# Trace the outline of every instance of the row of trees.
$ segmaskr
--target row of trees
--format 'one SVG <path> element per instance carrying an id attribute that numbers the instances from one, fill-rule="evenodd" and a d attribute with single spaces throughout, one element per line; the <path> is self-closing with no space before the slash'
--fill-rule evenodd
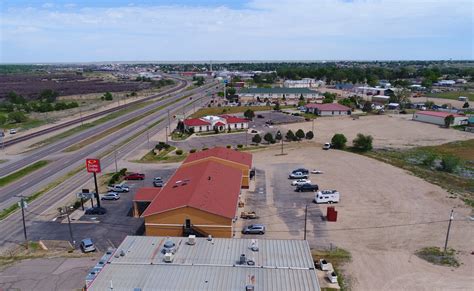
<path id="1" fill-rule="evenodd" d="M 364 152 L 366 152 L 372 150 L 373 137 L 369 135 L 366 135 L 359 133 L 355 139 L 353 140 L 353 144 L 352 148 L 357 151 Z M 331 140 L 331 144 L 332 148 L 337 149 L 344 149 L 346 148 L 347 138 L 342 134 L 338 133 L 333 136 Z"/>
<path id="2" fill-rule="evenodd" d="M 295 134 L 294 132 L 290 130 L 286 133 L 285 137 L 286 141 L 300 141 L 304 139 L 310 140 L 314 138 L 314 134 L 312 131 L 308 131 L 306 134 L 302 129 L 298 129 Z M 267 142 L 267 144 L 273 144 L 277 142 L 277 141 L 281 141 L 283 137 L 280 131 L 279 131 L 274 135 L 269 132 L 264 135 L 263 140 Z M 258 145 L 262 142 L 262 138 L 259 134 L 255 134 L 252 139 L 252 142 Z"/>
<path id="3" fill-rule="evenodd" d="M 9 92 L 7 96 L 6 101 L 0 103 L 0 109 L 6 112 L 12 112 L 17 111 L 26 113 L 35 112 L 44 112 L 57 111 L 79 107 L 78 103 L 74 101 L 70 102 L 55 102 L 58 96 L 57 92 L 50 90 L 44 90 L 40 95 L 39 99 L 35 100 L 27 101 L 23 96 L 19 95 L 15 92 Z"/>

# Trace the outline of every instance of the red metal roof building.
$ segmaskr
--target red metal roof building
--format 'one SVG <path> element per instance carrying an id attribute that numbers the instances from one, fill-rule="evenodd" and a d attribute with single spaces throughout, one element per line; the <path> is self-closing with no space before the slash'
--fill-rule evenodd
<path id="1" fill-rule="evenodd" d="M 144 187 L 138 189 L 133 199 L 133 209 L 134 217 L 140 217 L 140 216 L 149 205 L 154 198 L 159 194 L 162 188 L 154 187 Z"/>
<path id="2" fill-rule="evenodd" d="M 233 220 L 235 216 L 240 193 L 242 172 L 238 169 L 212 160 L 180 167 L 147 208 L 142 215 L 145 219 L 146 235 L 180 236 L 185 235 L 185 225 L 189 225 L 195 230 L 204 235 L 210 234 L 217 237 L 232 237 L 233 231 Z"/>
<path id="3" fill-rule="evenodd" d="M 208 116 L 197 118 L 186 119 L 183 121 L 186 130 L 191 130 L 191 129 L 195 132 L 204 132 L 213 131 L 217 129 L 218 131 L 233 130 L 240 130 L 247 129 L 249 120 L 247 119 L 234 116 L 230 115 L 222 115 L 218 116 Z"/>
<path id="4" fill-rule="evenodd" d="M 449 112 L 435 111 L 418 111 L 413 114 L 413 120 L 418 121 L 435 124 L 443 126 L 445 125 L 445 118 L 451 114 L 454 118 L 452 125 L 461 125 L 468 124 L 468 117 L 464 115 Z"/>

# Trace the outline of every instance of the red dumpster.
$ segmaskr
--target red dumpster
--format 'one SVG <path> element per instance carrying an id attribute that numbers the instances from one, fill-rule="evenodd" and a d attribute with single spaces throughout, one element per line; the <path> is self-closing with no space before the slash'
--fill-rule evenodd
<path id="1" fill-rule="evenodd" d="M 336 212 L 335 207 L 332 206 L 327 208 L 327 221 L 331 221 L 333 222 L 337 221 L 337 210 Z"/>

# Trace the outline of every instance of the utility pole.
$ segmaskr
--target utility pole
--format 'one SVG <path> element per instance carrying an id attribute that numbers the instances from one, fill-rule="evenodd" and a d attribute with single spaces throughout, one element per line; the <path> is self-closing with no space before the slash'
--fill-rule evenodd
<path id="1" fill-rule="evenodd" d="M 168 126 L 171 130 L 170 121 L 170 112 L 168 107 L 167 111 L 168 121 Z"/>
<path id="2" fill-rule="evenodd" d="M 149 148 L 149 131 L 147 130 L 146 134 L 147 132 L 147 148 Z"/>
<path id="3" fill-rule="evenodd" d="M 20 206 L 22 211 L 22 218 L 24 234 L 25 242 L 25 246 L 27 250 L 28 248 L 28 244 L 26 228 L 25 217 L 24 213 L 24 209 L 27 206 L 25 200 L 23 196 L 21 196 Z"/>
<path id="4" fill-rule="evenodd" d="M 68 221 L 68 225 L 71 241 L 71 243 L 75 249 L 75 242 L 73 238 L 73 236 L 71 224 L 69 213 L 69 207 L 65 206 L 65 209 Z"/>
<path id="5" fill-rule="evenodd" d="M 444 249 L 444 253 L 445 255 L 447 251 L 447 247 L 449 236 L 450 231 L 451 223 L 454 218 L 453 214 L 453 210 L 452 208 L 450 215 L 448 227 L 446 238 Z"/>
<path id="6" fill-rule="evenodd" d="M 96 172 L 94 172 L 93 175 L 94 175 L 95 191 L 96 192 L 95 195 L 97 202 L 97 207 L 101 207 L 100 202 L 99 195 L 98 186 Z M 92 202 L 92 199 L 91 200 Z"/>
<path id="7" fill-rule="evenodd" d="M 314 135 L 314 117 L 312 120 L 312 131 Z"/>
<path id="8" fill-rule="evenodd" d="M 79 105 L 79 112 L 80 116 L 81 126 L 83 126 L 82 111 L 81 107 Z"/>
<path id="9" fill-rule="evenodd" d="M 246 130 L 245 141 L 245 145 L 247 148 L 248 144 L 248 129 Z"/>
<path id="10" fill-rule="evenodd" d="M 165 138 L 167 144 L 168 142 L 168 126 L 166 126 L 165 129 Z"/>
<path id="11" fill-rule="evenodd" d="M 307 226 L 307 210 L 308 206 L 306 203 L 305 208 L 305 216 L 304 220 L 305 218 L 304 227 L 304 240 L 306 240 Z"/>

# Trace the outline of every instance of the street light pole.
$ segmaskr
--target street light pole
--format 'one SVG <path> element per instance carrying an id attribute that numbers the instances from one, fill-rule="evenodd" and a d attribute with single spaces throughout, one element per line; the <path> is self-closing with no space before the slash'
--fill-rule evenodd
<path id="1" fill-rule="evenodd" d="M 453 214 L 453 210 L 452 208 L 450 215 L 450 217 L 448 227 L 445 243 L 444 250 L 444 254 L 446 254 L 448 241 L 449 237 L 450 229 L 452 220 L 454 219 Z"/>
<path id="2" fill-rule="evenodd" d="M 118 172 L 117 159 L 116 155 L 117 153 L 118 152 L 114 151 L 114 156 L 115 166 L 116 174 Z"/>
<path id="3" fill-rule="evenodd" d="M 170 123 L 170 112 L 168 107 L 167 111 L 168 121 L 168 127 L 171 128 Z"/>
<path id="4" fill-rule="evenodd" d="M 308 206 L 306 203 L 305 208 L 305 216 L 304 220 L 305 218 L 304 225 L 304 240 L 306 240 L 307 234 L 306 236 L 307 232 L 307 210 Z"/>
<path id="5" fill-rule="evenodd" d="M 312 131 L 314 135 L 314 117 L 312 120 Z"/>
<path id="6" fill-rule="evenodd" d="M 73 236 L 71 224 L 69 213 L 69 209 L 66 205 L 65 209 L 67 216 L 68 221 L 68 225 L 71 241 L 71 243 L 75 249 L 75 242 L 73 238 Z"/>
<path id="7" fill-rule="evenodd" d="M 165 129 L 165 138 L 167 144 L 168 142 L 168 126 L 166 126 Z"/>
<path id="8" fill-rule="evenodd" d="M 27 250 L 28 248 L 28 244 L 26 228 L 25 215 L 24 216 L 25 201 L 23 195 L 21 198 L 20 204 L 22 212 L 22 218 L 24 234 L 25 242 L 25 246 Z"/>

